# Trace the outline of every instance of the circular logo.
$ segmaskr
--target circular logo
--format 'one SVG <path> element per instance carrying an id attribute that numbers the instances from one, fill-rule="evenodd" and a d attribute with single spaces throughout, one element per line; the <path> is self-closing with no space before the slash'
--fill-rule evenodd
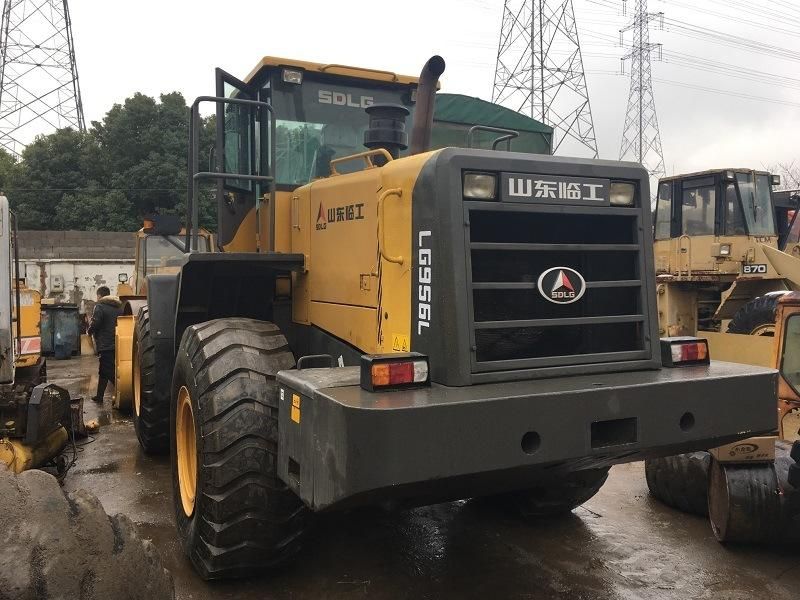
<path id="1" fill-rule="evenodd" d="M 537 286 L 538 290 L 545 299 L 556 304 L 570 304 L 579 300 L 584 294 L 586 290 L 586 283 L 582 275 L 575 270 L 567 267 L 553 267 L 542 273 L 538 279 Z"/>

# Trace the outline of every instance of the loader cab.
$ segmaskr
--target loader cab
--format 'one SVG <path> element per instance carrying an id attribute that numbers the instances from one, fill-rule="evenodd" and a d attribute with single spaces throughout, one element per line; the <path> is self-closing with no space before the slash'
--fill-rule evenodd
<path id="1" fill-rule="evenodd" d="M 678 275 L 707 272 L 724 273 L 739 271 L 743 262 L 751 261 L 755 246 L 762 243 L 777 248 L 779 231 L 772 188 L 779 179 L 765 172 L 742 169 L 726 169 L 671 177 L 660 180 L 658 187 L 654 231 L 656 265 L 657 273 Z"/>
<path id="2" fill-rule="evenodd" d="M 162 217 L 155 216 L 145 219 L 143 226 L 136 234 L 136 240 L 134 270 L 134 275 L 132 283 L 133 295 L 138 296 L 147 296 L 147 275 L 177 273 L 184 259 L 185 249 L 185 229 L 181 227 L 179 220 L 171 216 Z M 213 248 L 211 234 L 205 230 L 200 230 L 198 238 L 199 242 L 198 252 L 210 252 Z"/>
<path id="3" fill-rule="evenodd" d="M 231 103 L 217 103 L 216 172 L 262 175 L 272 171 L 275 178 L 271 189 L 252 180 L 228 178 L 217 181 L 218 219 L 218 243 L 222 250 L 251 252 L 270 247 L 262 240 L 275 234 L 273 249 L 286 252 L 289 245 L 291 191 L 312 181 L 332 175 L 331 162 L 335 163 L 335 174 L 345 174 L 364 169 L 363 161 L 336 163 L 337 159 L 365 152 L 364 135 L 369 123 L 368 107 L 377 104 L 392 104 L 407 108 L 406 131 L 410 132 L 414 117 L 418 79 L 386 71 L 332 64 L 327 65 L 265 56 L 243 81 L 220 69 L 216 69 L 216 96 L 221 98 L 264 102 L 272 108 L 269 112 L 257 107 Z M 449 113 L 458 117 L 434 126 L 431 149 L 452 146 L 549 153 L 553 130 L 526 117 L 477 99 L 453 95 L 448 98 Z M 513 114 L 512 127 L 478 125 L 476 115 L 488 112 L 487 106 Z M 274 201 L 276 224 L 269 223 L 272 212 L 265 204 Z M 408 150 L 401 150 L 399 156 L 407 156 Z M 269 136 L 274 125 L 274 140 Z M 256 203 L 256 195 L 264 199 Z"/>

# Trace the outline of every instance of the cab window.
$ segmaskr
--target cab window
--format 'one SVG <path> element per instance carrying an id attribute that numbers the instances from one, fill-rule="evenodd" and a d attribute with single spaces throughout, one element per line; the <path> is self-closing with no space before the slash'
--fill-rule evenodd
<path id="1" fill-rule="evenodd" d="M 734 236 L 739 235 L 746 235 L 746 225 L 741 203 L 737 194 L 735 185 L 732 183 L 728 183 L 725 189 L 725 234 Z"/>
<path id="2" fill-rule="evenodd" d="M 657 203 L 655 231 L 655 240 L 661 240 L 670 239 L 671 235 L 672 209 L 672 185 L 669 183 L 661 183 L 659 187 Z"/>
<path id="3" fill-rule="evenodd" d="M 170 236 L 150 235 L 144 239 L 144 253 L 142 262 L 145 276 L 159 273 L 174 272 L 176 268 L 180 267 L 183 261 L 185 238 L 180 236 Z M 210 252 L 208 237 L 200 236 L 198 240 L 199 245 L 198 252 Z"/>
<path id="4" fill-rule="evenodd" d="M 682 234 L 691 236 L 714 235 L 715 231 L 715 217 L 716 195 L 712 178 L 707 185 L 704 180 L 695 184 L 691 182 L 686 182 L 683 187 L 682 198 Z"/>
<path id="5" fill-rule="evenodd" d="M 301 85 L 274 82 L 274 88 L 269 93 L 276 110 L 276 168 L 277 184 L 295 186 L 305 184 L 315 178 L 329 176 L 331 160 L 366 151 L 364 144 L 364 133 L 370 120 L 364 108 L 373 104 L 384 103 L 401 104 L 413 112 L 410 87 L 377 83 L 370 86 L 348 85 L 331 78 L 315 80 L 307 72 Z M 353 161 L 337 166 L 337 171 L 344 173 L 363 169 L 363 162 Z M 406 121 L 408 126 L 413 120 L 410 116 Z"/>
<path id="6" fill-rule="evenodd" d="M 776 232 L 773 214 L 769 176 L 765 175 L 758 175 L 754 177 L 752 173 L 736 173 L 736 180 L 738 185 L 748 232 L 751 236 L 775 236 Z"/>
<path id="7" fill-rule="evenodd" d="M 800 393 L 800 314 L 789 316 L 785 325 L 783 352 L 781 359 L 780 373 L 783 377 L 796 393 Z"/>

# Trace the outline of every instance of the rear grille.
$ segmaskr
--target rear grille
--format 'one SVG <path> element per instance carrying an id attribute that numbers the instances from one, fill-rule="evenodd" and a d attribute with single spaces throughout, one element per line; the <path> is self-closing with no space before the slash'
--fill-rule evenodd
<path id="1" fill-rule="evenodd" d="M 525 204 L 499 204 L 491 209 L 485 204 L 465 203 L 469 225 L 468 251 L 472 309 L 470 322 L 473 338 L 473 372 L 479 372 L 650 359 L 646 338 L 646 307 L 642 277 L 643 269 L 639 243 L 639 216 L 637 210 L 602 207 L 568 207 L 570 214 L 560 210 L 566 207 Z M 586 293 L 573 304 L 556 304 L 547 300 L 536 287 L 539 276 L 552 267 L 566 267 L 578 271 L 586 281 Z"/>

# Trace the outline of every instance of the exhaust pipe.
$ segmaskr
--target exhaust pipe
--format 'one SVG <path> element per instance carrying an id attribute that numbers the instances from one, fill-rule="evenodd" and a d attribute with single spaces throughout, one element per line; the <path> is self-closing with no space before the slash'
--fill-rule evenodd
<path id="1" fill-rule="evenodd" d="M 441 56 L 435 55 L 428 60 L 421 71 L 417 91 L 416 107 L 412 129 L 409 154 L 416 154 L 427 151 L 429 147 L 434 113 L 436 86 L 439 78 L 445 70 L 445 61 Z"/>

